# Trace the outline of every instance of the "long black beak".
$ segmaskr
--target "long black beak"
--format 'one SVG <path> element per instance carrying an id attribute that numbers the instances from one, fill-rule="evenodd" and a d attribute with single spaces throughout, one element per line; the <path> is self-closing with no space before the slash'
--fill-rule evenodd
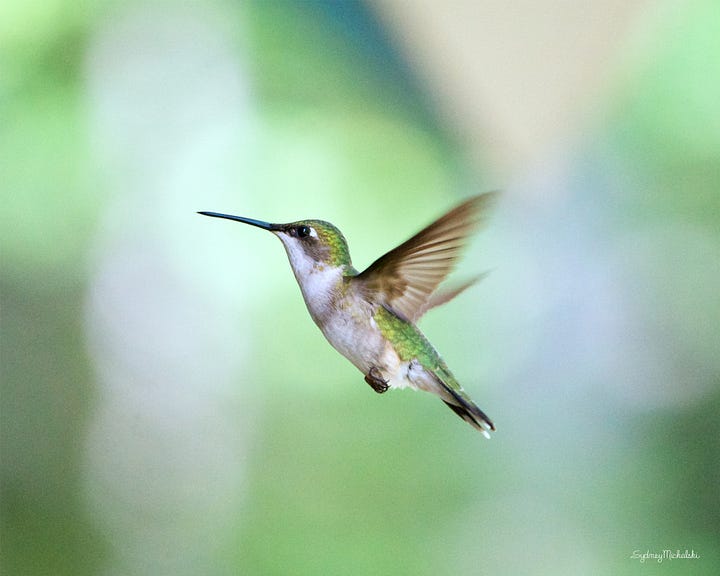
<path id="1" fill-rule="evenodd" d="M 213 212 L 201 211 L 197 213 L 199 214 L 212 217 L 228 219 L 244 223 L 271 231 L 279 230 L 281 228 L 279 225 L 244 217 Z"/>

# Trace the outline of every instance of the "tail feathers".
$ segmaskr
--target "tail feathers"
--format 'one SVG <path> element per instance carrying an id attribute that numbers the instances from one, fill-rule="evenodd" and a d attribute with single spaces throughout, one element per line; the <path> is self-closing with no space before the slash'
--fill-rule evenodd
<path id="1" fill-rule="evenodd" d="M 474 404 L 470 398 L 461 391 L 455 391 L 446 386 L 446 390 L 452 395 L 452 400 L 443 400 L 449 408 L 453 410 L 458 416 L 478 430 L 487 438 L 490 439 L 489 432 L 495 430 L 494 424 L 484 412 Z"/>

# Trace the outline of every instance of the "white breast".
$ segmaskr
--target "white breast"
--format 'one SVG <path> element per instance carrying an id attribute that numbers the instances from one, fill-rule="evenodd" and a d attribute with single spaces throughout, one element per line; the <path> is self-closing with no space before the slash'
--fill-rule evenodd
<path id="1" fill-rule="evenodd" d="M 283 242 L 296 278 L 300 287 L 307 307 L 313 319 L 333 347 L 355 365 L 363 374 L 367 374 L 373 366 L 378 369 L 393 387 L 415 386 L 407 379 L 408 363 L 400 360 L 395 351 L 383 337 L 373 318 L 375 308 L 354 294 L 341 291 L 344 269 L 317 262 L 308 256 L 295 239 L 283 234 L 278 234 Z M 348 297 L 348 301 L 341 300 Z"/>

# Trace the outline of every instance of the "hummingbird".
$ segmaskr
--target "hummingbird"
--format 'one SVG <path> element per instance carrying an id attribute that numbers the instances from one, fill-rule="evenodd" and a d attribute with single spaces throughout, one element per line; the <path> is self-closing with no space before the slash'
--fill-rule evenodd
<path id="1" fill-rule="evenodd" d="M 412 388 L 434 393 L 459 416 L 488 438 L 495 427 L 491 420 L 469 397 L 439 354 L 416 325 L 425 312 L 452 299 L 477 281 L 479 277 L 450 290 L 438 291 L 438 287 L 453 267 L 468 237 L 484 219 L 497 194 L 487 193 L 469 198 L 404 242 L 379 258 L 361 273 L 353 267 L 347 243 L 341 231 L 331 223 L 315 219 L 276 224 L 245 217 L 213 212 L 197 212 L 202 215 L 236 221 L 269 231 L 281 240 L 310 315 L 331 345 L 364 374 L 364 380 L 376 393 L 384 393 L 390 388 Z"/>

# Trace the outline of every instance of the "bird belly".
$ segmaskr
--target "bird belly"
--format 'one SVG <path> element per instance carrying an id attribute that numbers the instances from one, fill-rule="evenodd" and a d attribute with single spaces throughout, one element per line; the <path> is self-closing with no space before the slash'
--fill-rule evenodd
<path id="1" fill-rule="evenodd" d="M 378 328 L 371 322 L 372 326 L 368 325 L 360 327 L 353 333 L 348 333 L 346 321 L 340 320 L 336 323 L 330 323 L 323 332 L 334 348 L 344 356 L 364 374 L 368 374 L 372 368 L 378 370 L 383 378 L 391 388 L 401 389 L 407 387 L 423 389 L 428 376 L 422 366 L 416 361 L 405 361 L 401 359 L 395 349 L 383 336 Z"/>
<path id="2" fill-rule="evenodd" d="M 344 356 L 364 374 L 368 373 L 373 366 L 380 368 L 381 359 L 385 354 L 387 343 L 370 316 L 364 318 L 346 311 L 338 311 L 326 319 L 321 329 L 326 338 L 334 348 Z"/>
<path id="3" fill-rule="evenodd" d="M 316 322 L 326 338 L 332 346 L 364 374 L 368 374 L 372 368 L 376 369 L 392 388 L 402 388 L 429 389 L 428 374 L 416 359 L 409 361 L 401 359 L 396 350 L 382 333 L 373 316 L 372 310 L 352 307 L 343 309 L 336 309 L 330 314 L 325 314 L 322 322 Z"/>

